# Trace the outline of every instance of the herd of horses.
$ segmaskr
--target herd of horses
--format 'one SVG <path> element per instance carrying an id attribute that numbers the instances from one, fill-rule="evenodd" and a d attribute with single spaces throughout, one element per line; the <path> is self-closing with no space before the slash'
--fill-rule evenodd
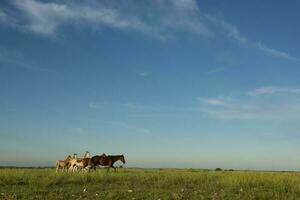
<path id="1" fill-rule="evenodd" d="M 63 160 L 57 160 L 55 164 L 56 170 L 57 173 L 60 170 L 64 171 L 65 170 L 73 172 L 80 170 L 83 171 L 88 171 L 93 168 L 96 172 L 96 167 L 101 166 L 107 167 L 107 172 L 111 168 L 113 168 L 116 172 L 116 168 L 114 165 L 115 162 L 120 161 L 124 164 L 126 163 L 124 156 L 125 155 L 107 155 L 103 153 L 102 155 L 96 155 L 90 158 L 90 154 L 87 150 L 84 154 L 83 158 L 78 158 L 76 153 L 73 156 L 69 155 Z"/>

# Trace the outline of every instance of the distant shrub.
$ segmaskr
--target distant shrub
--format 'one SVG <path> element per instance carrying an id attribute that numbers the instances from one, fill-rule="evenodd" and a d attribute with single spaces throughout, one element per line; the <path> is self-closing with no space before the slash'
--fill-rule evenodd
<path id="1" fill-rule="evenodd" d="M 191 172 L 197 172 L 197 170 L 192 168 L 190 168 L 186 171 Z"/>
<path id="2" fill-rule="evenodd" d="M 215 171 L 222 171 L 222 169 L 220 168 L 216 168 Z"/>

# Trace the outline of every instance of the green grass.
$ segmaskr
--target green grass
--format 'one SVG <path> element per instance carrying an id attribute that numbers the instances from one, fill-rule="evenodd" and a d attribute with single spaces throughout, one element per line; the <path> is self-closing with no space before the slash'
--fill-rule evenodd
<path id="1" fill-rule="evenodd" d="M 159 200 L 172 199 L 193 199 L 197 200 L 206 199 L 226 199 L 230 200 L 235 199 L 266 199 L 270 200 L 283 199 L 300 199 L 300 176 L 296 173 L 262 172 L 215 171 L 187 170 L 145 170 L 121 169 L 116 173 L 111 172 L 107 174 L 105 170 L 99 170 L 96 172 L 74 174 L 65 172 L 55 173 L 55 169 L 0 169 L 0 199 L 87 199 L 128 199 L 132 200 L 145 199 Z"/>

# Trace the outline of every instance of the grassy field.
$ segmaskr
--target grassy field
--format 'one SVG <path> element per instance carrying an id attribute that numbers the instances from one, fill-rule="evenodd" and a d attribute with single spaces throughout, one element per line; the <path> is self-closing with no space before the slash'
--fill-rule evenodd
<path id="1" fill-rule="evenodd" d="M 300 174 L 296 173 L 264 172 L 215 171 L 191 170 L 151 170 L 121 169 L 116 173 L 111 172 L 107 174 L 105 170 L 98 170 L 97 172 L 83 173 L 77 173 L 73 174 L 64 172 L 56 173 L 54 169 L 0 169 L 0 199 L 104 199 L 128 199 L 132 200 L 145 199 L 159 200 L 172 199 L 226 199 L 230 200 L 235 199 L 266 199 L 270 200 L 281 199 L 300 199 Z"/>

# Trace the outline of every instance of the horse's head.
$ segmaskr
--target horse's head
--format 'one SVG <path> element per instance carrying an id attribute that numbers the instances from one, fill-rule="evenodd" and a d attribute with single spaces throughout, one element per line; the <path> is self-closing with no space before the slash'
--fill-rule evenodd
<path id="1" fill-rule="evenodd" d="M 71 155 L 68 155 L 65 160 L 67 160 L 71 159 Z"/>
<path id="2" fill-rule="evenodd" d="M 90 156 L 90 155 L 89 151 L 86 151 L 84 155 L 84 158 L 89 158 Z"/>
<path id="3" fill-rule="evenodd" d="M 126 163 L 124 155 L 122 155 L 121 154 L 120 159 L 123 163 L 124 165 Z"/>

